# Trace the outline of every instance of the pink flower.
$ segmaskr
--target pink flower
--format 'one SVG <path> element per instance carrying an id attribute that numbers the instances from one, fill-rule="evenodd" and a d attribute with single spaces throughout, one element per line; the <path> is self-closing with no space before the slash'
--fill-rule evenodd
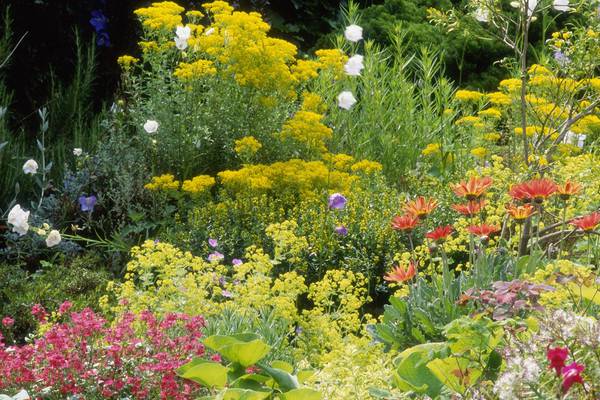
<path id="1" fill-rule="evenodd" d="M 36 304 L 32 307 L 31 312 L 31 314 L 40 322 L 45 322 L 48 314 L 47 313 L 41 304 Z"/>
<path id="2" fill-rule="evenodd" d="M 15 320 L 9 316 L 7 316 L 2 319 L 2 325 L 7 328 L 9 328 L 13 326 L 15 322 Z"/>
<path id="3" fill-rule="evenodd" d="M 565 362 L 568 356 L 568 349 L 566 348 L 557 347 L 552 349 L 550 348 L 547 349 L 547 358 L 550 363 L 549 367 L 554 369 L 559 376 L 562 370 L 565 365 Z"/>
<path id="4" fill-rule="evenodd" d="M 576 383 L 584 384 L 583 379 L 580 374 L 586 368 L 582 365 L 577 363 L 578 362 L 574 362 L 570 364 L 563 367 L 562 372 L 563 379 L 562 386 L 563 392 L 567 392 L 571 387 L 573 385 Z"/>
<path id="5" fill-rule="evenodd" d="M 58 310 L 60 314 L 64 314 L 68 312 L 71 308 L 73 304 L 69 301 L 65 301 L 60 305 Z"/>

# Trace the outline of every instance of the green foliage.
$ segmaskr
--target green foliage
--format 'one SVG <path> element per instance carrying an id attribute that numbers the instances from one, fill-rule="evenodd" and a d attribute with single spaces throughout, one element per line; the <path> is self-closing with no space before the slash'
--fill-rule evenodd
<path id="1" fill-rule="evenodd" d="M 223 356 L 229 363 L 225 366 L 216 362 L 197 358 L 181 367 L 177 371 L 178 375 L 213 389 L 219 390 L 219 394 L 206 398 L 225 399 L 258 399 L 275 398 L 293 400 L 317 400 L 321 398 L 318 392 L 311 389 L 301 387 L 300 372 L 298 376 L 292 375 L 294 371 L 291 365 L 282 361 L 273 361 L 269 366 L 259 362 L 267 356 L 271 348 L 256 335 L 251 333 L 244 333 L 235 335 L 223 336 L 218 335 L 206 337 L 203 342 L 205 346 Z"/>

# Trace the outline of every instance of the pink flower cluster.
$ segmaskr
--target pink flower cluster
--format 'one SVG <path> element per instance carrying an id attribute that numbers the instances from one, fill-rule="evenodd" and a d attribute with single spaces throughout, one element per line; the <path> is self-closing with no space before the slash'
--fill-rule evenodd
<path id="1" fill-rule="evenodd" d="M 0 392 L 12 393 L 25 388 L 33 398 L 65 398 L 71 394 L 83 399 L 121 399 L 127 397 L 135 399 L 160 399 L 191 400 L 203 393 L 201 387 L 193 382 L 182 380 L 176 376 L 175 370 L 195 357 L 204 355 L 204 347 L 200 341 L 201 331 L 205 324 L 204 319 L 199 316 L 192 317 L 184 314 L 169 314 L 160 319 L 148 311 L 136 315 L 127 312 L 111 325 L 90 309 L 67 314 L 71 304 L 65 302 L 60 310 L 67 322 L 55 324 L 33 343 L 20 346 L 6 346 L 0 337 Z M 32 311 L 40 320 L 45 320 L 48 314 L 37 304 Z"/>

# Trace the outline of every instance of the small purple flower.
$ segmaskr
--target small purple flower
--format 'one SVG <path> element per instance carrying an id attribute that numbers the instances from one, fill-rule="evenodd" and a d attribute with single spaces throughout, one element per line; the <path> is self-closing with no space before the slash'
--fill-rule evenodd
<path id="1" fill-rule="evenodd" d="M 571 61 L 569 57 L 565 55 L 562 51 L 558 50 L 554 52 L 553 56 L 554 58 L 561 67 L 563 67 L 567 66 L 570 62 Z"/>
<path id="2" fill-rule="evenodd" d="M 208 241 L 210 247 L 215 248 L 218 246 L 218 242 L 217 239 L 209 238 Z"/>
<path id="3" fill-rule="evenodd" d="M 219 284 L 222 286 L 224 286 L 226 282 L 225 278 L 226 277 L 222 276 L 219 279 Z"/>
<path id="4" fill-rule="evenodd" d="M 223 259 L 224 259 L 224 255 L 220 253 L 217 251 L 216 251 L 208 255 L 208 261 L 212 262 L 215 261 L 219 261 Z"/>
<path id="5" fill-rule="evenodd" d="M 86 212 L 93 212 L 94 207 L 97 201 L 97 200 L 96 196 L 92 195 L 88 197 L 82 195 L 82 196 L 79 197 L 78 201 L 80 205 L 81 211 Z"/>
<path id="6" fill-rule="evenodd" d="M 345 206 L 347 201 L 345 197 L 341 194 L 339 193 L 335 193 L 329 196 L 328 204 L 330 209 L 343 209 Z"/>
<path id="7" fill-rule="evenodd" d="M 108 31 L 108 19 L 104 14 L 102 10 L 93 10 L 91 13 L 91 18 L 89 21 L 93 27 L 96 33 L 96 42 L 97 46 L 102 47 L 110 47 L 110 41 Z"/>
<path id="8" fill-rule="evenodd" d="M 243 261 L 241 259 L 235 258 L 232 261 L 232 265 L 237 266 L 243 264 Z"/>
<path id="9" fill-rule="evenodd" d="M 159 239 L 155 239 L 154 241 L 154 245 L 156 245 L 161 241 Z"/>
<path id="10" fill-rule="evenodd" d="M 341 236 L 345 236 L 348 234 L 348 230 L 347 229 L 344 225 L 339 225 L 341 226 L 338 226 L 334 229 L 335 233 Z"/>
<path id="11" fill-rule="evenodd" d="M 229 298 L 233 298 L 233 293 L 230 292 L 230 291 L 223 289 L 221 294 L 222 294 L 223 297 Z"/>
<path id="12" fill-rule="evenodd" d="M 295 330 L 296 335 L 301 335 L 303 331 L 302 327 L 298 326 L 297 326 Z"/>

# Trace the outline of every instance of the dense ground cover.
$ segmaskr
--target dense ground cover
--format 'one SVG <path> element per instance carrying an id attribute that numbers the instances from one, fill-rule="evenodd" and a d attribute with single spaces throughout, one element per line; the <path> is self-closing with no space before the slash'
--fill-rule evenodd
<path id="1" fill-rule="evenodd" d="M 10 152 L 23 143 L 13 139 L 6 123 L 1 126 L 0 161 L 10 181 L 0 234 L 0 392 L 10 399 L 389 399 L 422 398 L 518 399 L 532 398 L 593 399 L 599 396 L 600 355 L 599 288 L 600 166 L 597 152 L 600 127 L 600 80 L 597 76 L 600 47 L 600 21 L 597 2 L 481 0 L 459 8 L 427 11 L 438 28 L 453 30 L 463 23 L 514 54 L 496 91 L 462 90 L 444 76 L 440 54 L 426 47 L 415 55 L 402 30 L 391 30 L 387 48 L 363 39 L 360 10 L 353 2 L 343 9 L 344 24 L 331 46 L 305 58 L 292 43 L 274 37 L 260 13 L 239 11 L 224 1 L 205 2 L 200 9 L 186 9 L 172 2 L 157 2 L 134 11 L 141 24 L 140 57 L 121 55 L 122 81 L 113 106 L 98 118 L 95 146 L 75 135 L 59 141 L 51 110 L 41 109 L 36 151 L 21 159 Z M 566 12 L 576 21 L 551 34 L 543 48 L 532 47 L 528 39 L 532 22 L 549 28 Z M 9 108 L 10 93 L 0 91 L 3 118 Z M 52 158 L 65 160 L 58 174 Z M 11 50 L 8 35 L 0 49 Z"/>

